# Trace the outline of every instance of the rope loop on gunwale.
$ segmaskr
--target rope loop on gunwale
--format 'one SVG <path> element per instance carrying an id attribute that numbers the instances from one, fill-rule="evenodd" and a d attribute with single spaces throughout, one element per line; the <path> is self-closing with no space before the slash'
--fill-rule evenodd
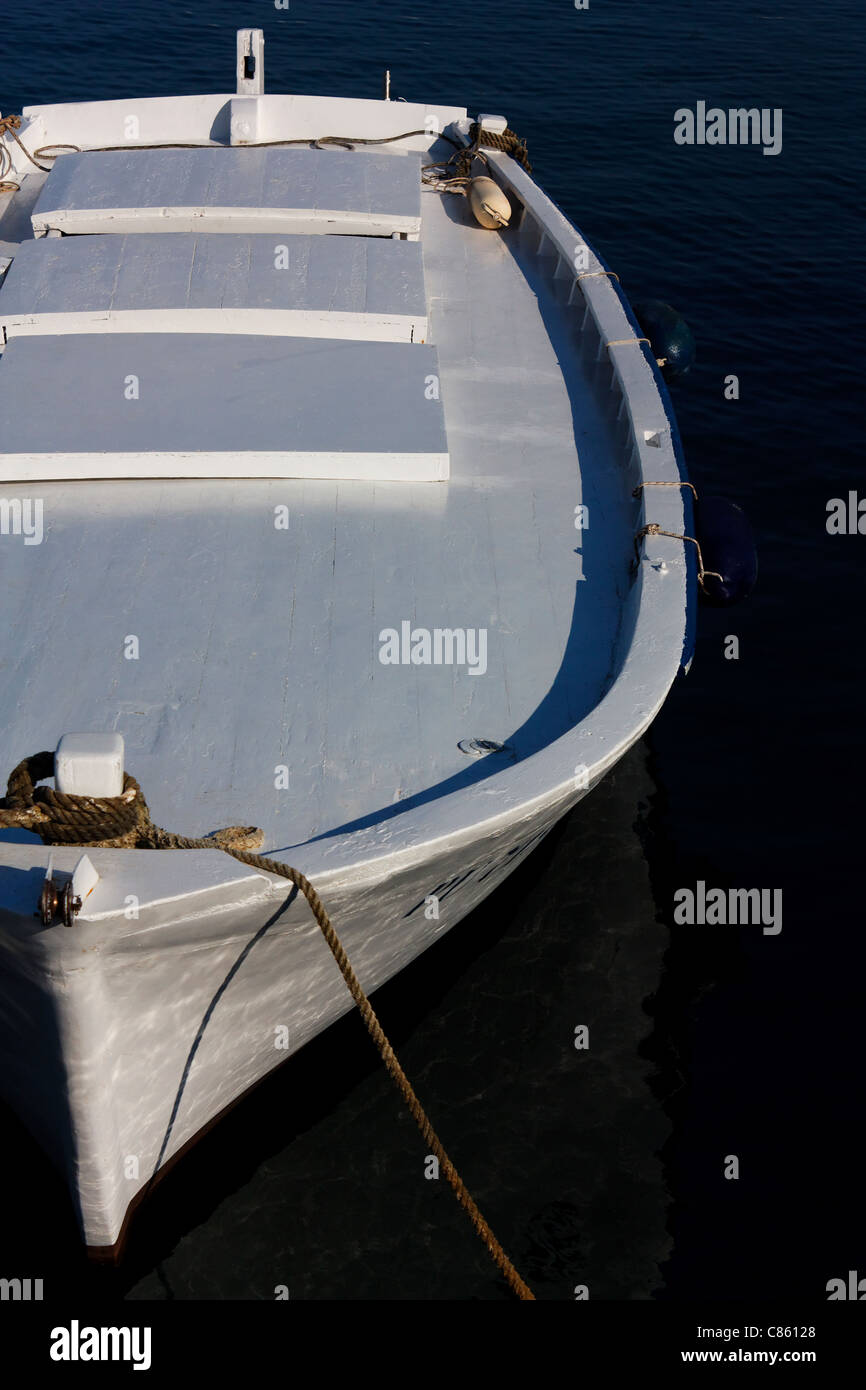
<path id="1" fill-rule="evenodd" d="M 24 759 L 13 770 L 8 779 L 6 796 L 0 804 L 0 828 L 21 828 L 38 834 L 45 844 L 108 848 L 185 848 L 255 849 L 263 843 L 263 833 L 255 827 L 228 827 L 198 841 L 191 841 L 155 826 L 139 784 L 129 773 L 125 773 L 121 796 L 100 798 L 63 793 L 53 787 L 36 785 L 54 776 L 54 752 L 45 751 Z"/>
<path id="2" fill-rule="evenodd" d="M 704 580 L 708 576 L 724 582 L 722 574 L 704 569 L 701 547 L 696 538 L 683 533 L 676 533 L 662 529 L 658 523 L 647 523 L 636 534 L 634 540 L 636 563 L 640 562 L 639 542 L 646 535 L 661 535 L 691 543 L 695 546 L 697 555 L 697 576 L 700 587 L 706 591 Z M 639 497 L 645 487 L 668 487 L 689 488 L 693 494 L 694 500 L 698 502 L 698 494 L 694 484 L 687 480 L 664 481 L 646 480 L 633 489 L 632 496 Z"/>
<path id="3" fill-rule="evenodd" d="M 706 587 L 704 581 L 707 576 L 717 578 L 722 584 L 725 578 L 719 573 L 705 569 L 700 544 L 696 538 L 683 533 L 676 533 L 664 529 L 657 523 L 650 523 L 643 526 L 636 534 L 634 543 L 636 559 L 639 563 L 639 541 L 646 535 L 669 537 L 691 543 L 696 547 L 698 568 L 697 578 L 702 590 Z"/>

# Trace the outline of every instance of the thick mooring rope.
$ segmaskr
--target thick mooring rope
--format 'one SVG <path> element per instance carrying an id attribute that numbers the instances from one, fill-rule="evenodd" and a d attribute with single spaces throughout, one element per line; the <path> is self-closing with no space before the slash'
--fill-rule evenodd
<path id="1" fill-rule="evenodd" d="M 130 774 L 124 773 L 123 792 L 119 797 L 97 798 L 62 793 L 51 787 L 36 784 L 54 775 L 54 753 L 42 752 L 24 760 L 14 768 L 8 779 L 6 796 L 0 804 L 0 828 L 14 827 L 34 831 L 46 844 L 109 848 L 178 848 L 191 847 L 253 849 L 262 844 L 262 832 L 254 827 L 229 827 L 201 840 L 190 841 L 154 826 L 139 784 Z"/>
<path id="2" fill-rule="evenodd" d="M 427 1145 L 436 1158 L 460 1205 L 466 1212 L 477 1235 L 481 1238 L 512 1291 L 522 1300 L 534 1301 L 534 1296 L 497 1239 L 446 1152 L 381 1026 L 374 1010 L 358 980 L 324 906 L 312 885 L 300 871 L 265 857 L 226 846 L 226 852 L 243 863 L 278 874 L 295 884 L 304 895 L 334 957 L 364 1022 L 389 1074 L 397 1086 Z M 188 847 L 201 847 L 201 841 L 190 841 Z"/>
<path id="3" fill-rule="evenodd" d="M 465 193 L 471 180 L 473 163 L 477 157 L 483 164 L 487 163 L 482 147 L 496 149 L 509 155 L 520 163 L 527 173 L 532 173 L 526 143 L 510 127 L 500 133 L 485 130 L 475 121 L 469 128 L 469 145 L 458 146 L 453 154 L 447 159 L 422 166 L 422 180 L 440 192 Z M 451 144 L 455 143 L 450 137 L 444 136 Z"/>
<path id="4" fill-rule="evenodd" d="M 469 136 L 471 144 L 465 149 L 458 152 L 457 162 L 465 161 L 469 167 L 479 147 L 491 148 L 506 153 L 519 162 L 528 174 L 533 171 L 529 160 L 526 142 L 508 127 L 501 133 L 485 130 L 475 121 L 470 127 Z"/>
<path id="5" fill-rule="evenodd" d="M 345 982 L 387 1070 L 397 1086 L 424 1139 L 479 1236 L 514 1294 L 523 1301 L 534 1301 L 534 1296 L 495 1236 L 445 1150 L 381 1026 L 375 1012 L 354 971 L 329 916 L 313 885 L 301 872 L 281 862 L 250 851 L 262 843 L 263 833 L 255 827 L 230 827 L 203 838 L 190 838 L 168 832 L 154 825 L 138 782 L 125 772 L 122 795 L 115 798 L 95 798 L 65 794 L 37 783 L 54 775 L 54 753 L 44 751 L 20 762 L 9 776 L 6 796 L 0 806 L 0 828 L 13 826 L 35 831 L 46 844 L 115 847 L 198 849 L 218 848 L 245 864 L 288 880 L 303 894 L 337 964 Z"/>

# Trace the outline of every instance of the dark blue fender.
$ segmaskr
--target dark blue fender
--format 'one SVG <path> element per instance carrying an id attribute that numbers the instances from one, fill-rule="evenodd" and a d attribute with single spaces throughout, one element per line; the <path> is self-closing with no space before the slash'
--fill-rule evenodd
<path id="1" fill-rule="evenodd" d="M 754 587 L 757 577 L 757 555 L 752 531 L 746 515 L 738 505 L 724 498 L 701 496 L 695 507 L 696 538 L 699 542 L 705 571 L 714 571 L 722 576 L 721 580 L 706 574 L 700 596 L 712 606 L 728 606 L 748 597 Z"/>
<path id="2" fill-rule="evenodd" d="M 673 382 L 683 377 L 694 363 L 696 352 L 695 339 L 689 326 L 679 313 L 668 304 L 658 300 L 647 300 L 633 306 L 635 315 L 643 335 L 649 339 L 653 355 L 657 360 L 661 359 L 660 369 L 666 381 Z"/>

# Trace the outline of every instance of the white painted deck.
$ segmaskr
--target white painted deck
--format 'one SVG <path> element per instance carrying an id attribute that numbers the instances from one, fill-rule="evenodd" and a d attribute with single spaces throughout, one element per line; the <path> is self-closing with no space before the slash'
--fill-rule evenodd
<path id="1" fill-rule="evenodd" d="M 43 636 L 37 646 L 13 631 L 5 648 L 7 698 L 16 705 L 16 754 L 47 746 L 68 729 L 118 729 L 126 739 L 128 768 L 140 779 L 157 822 L 194 835 L 230 823 L 260 823 L 269 846 L 283 846 L 381 818 L 511 764 L 508 753 L 474 761 L 458 751 L 457 742 L 473 735 L 506 743 L 520 760 L 554 740 L 594 707 L 615 672 L 615 651 L 632 553 L 626 480 L 612 458 L 609 428 L 578 352 L 574 310 L 555 305 L 540 264 L 513 231 L 503 237 L 476 228 L 463 201 L 424 192 L 421 246 L 451 461 L 451 481 L 442 485 L 316 481 L 33 483 L 26 489 L 43 499 L 46 533 L 42 546 L 4 543 L 0 555 L 0 584 L 15 587 L 17 620 L 29 627 L 39 613 Z M 379 633 L 405 620 L 418 627 L 487 630 L 487 671 L 473 676 L 467 666 L 381 665 Z M 591 525 L 583 534 L 574 529 L 575 506 L 590 504 Z M 0 377 L 34 340 L 11 341 Z M 68 680 L 55 680 L 57 650 L 66 650 Z M 275 507 L 289 507 L 289 530 L 275 528 Z M 123 657 L 128 634 L 139 637 L 138 660 Z M 281 766 L 289 769 L 289 789 L 276 786 Z M 413 345 L 399 349 L 409 359 L 424 350 Z M 69 430 L 84 429 L 69 410 Z M 334 394 L 335 418 L 345 404 Z M 68 354 L 69 338 L 53 342 Z"/>
<path id="2" fill-rule="evenodd" d="M 108 332 L 250 333 L 292 336 L 423 342 L 428 333 L 421 248 L 417 243 L 395 239 L 343 236 L 212 235 L 165 233 L 48 238 L 26 242 L 20 247 L 0 289 L 0 336 Z"/>
<path id="3" fill-rule="evenodd" d="M 58 158 L 32 213 L 33 231 L 38 237 L 51 230 L 71 234 L 206 230 L 210 232 L 331 233 L 389 236 L 396 234 L 417 236 L 420 226 L 420 157 L 412 152 L 394 153 L 297 148 L 124 150 L 67 154 Z"/>

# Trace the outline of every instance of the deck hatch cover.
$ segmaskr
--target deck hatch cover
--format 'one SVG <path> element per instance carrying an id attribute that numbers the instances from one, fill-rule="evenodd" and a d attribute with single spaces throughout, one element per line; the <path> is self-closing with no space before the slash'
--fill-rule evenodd
<path id="1" fill-rule="evenodd" d="M 420 231 L 421 155 L 317 149 L 233 147 L 223 148 L 203 147 L 189 150 L 167 148 L 75 153 L 58 157 L 36 203 L 31 219 L 34 233 L 40 237 L 50 230 L 71 234 L 184 231 L 293 233 L 331 233 L 388 236 L 398 233 L 417 238 Z"/>
<path id="2" fill-rule="evenodd" d="M 220 236 L 199 233 L 143 234 L 43 238 L 23 243 L 0 290 L 0 326 L 10 338 L 18 334 L 102 332 L 240 332 L 421 342 L 428 336 L 421 243 L 373 237 L 296 235 L 279 242 L 273 235 L 228 234 Z"/>
<path id="3" fill-rule="evenodd" d="M 436 349 L 430 345 L 245 335 L 167 334 L 84 335 L 13 337 L 0 360 L 0 480 L 160 477 L 289 477 L 402 481 L 437 481 L 449 477 L 449 464 Z M 33 409 L 36 399 L 51 401 L 51 409 Z"/>

